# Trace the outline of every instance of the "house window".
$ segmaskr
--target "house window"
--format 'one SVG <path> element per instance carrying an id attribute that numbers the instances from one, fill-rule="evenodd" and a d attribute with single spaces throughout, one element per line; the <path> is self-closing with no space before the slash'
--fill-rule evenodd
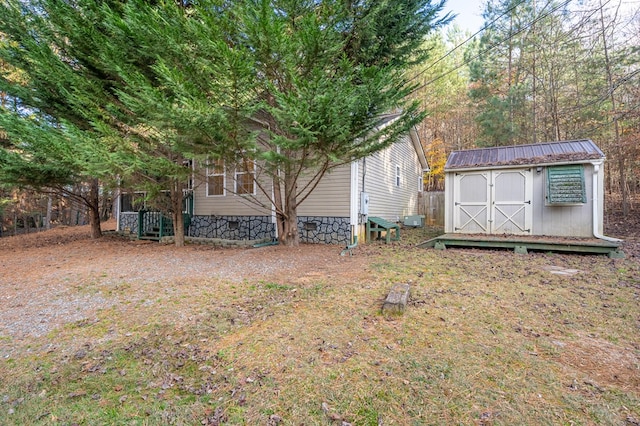
<path id="1" fill-rule="evenodd" d="M 225 167 L 224 162 L 221 158 L 216 160 L 212 160 L 207 163 L 207 175 L 206 190 L 207 196 L 225 196 Z"/>
<path id="2" fill-rule="evenodd" d="M 190 169 L 192 172 L 190 176 L 189 177 L 187 184 L 187 189 L 189 190 L 193 190 L 194 186 L 193 177 L 194 179 L 193 169 L 194 171 L 194 161 L 190 159 L 188 160 L 183 160 L 183 166 L 186 168 Z"/>
<path id="3" fill-rule="evenodd" d="M 582 165 L 569 165 L 563 166 L 547 167 L 547 204 L 579 204 L 586 203 L 586 191 L 585 184 L 584 169 Z"/>
<path id="4" fill-rule="evenodd" d="M 400 170 L 401 170 L 399 165 L 396 165 L 395 172 L 395 185 L 396 187 L 400 187 L 401 180 L 400 175 Z"/>
<path id="5" fill-rule="evenodd" d="M 244 163 L 237 166 L 235 174 L 235 183 L 236 187 L 235 190 L 236 194 L 243 195 L 255 195 L 255 174 L 256 174 L 254 161 L 245 161 Z"/>
<path id="6" fill-rule="evenodd" d="M 120 210 L 123 212 L 136 212 L 141 210 L 145 208 L 145 198 L 146 194 L 142 192 L 136 192 L 132 193 L 125 193 L 121 194 L 121 205 Z"/>

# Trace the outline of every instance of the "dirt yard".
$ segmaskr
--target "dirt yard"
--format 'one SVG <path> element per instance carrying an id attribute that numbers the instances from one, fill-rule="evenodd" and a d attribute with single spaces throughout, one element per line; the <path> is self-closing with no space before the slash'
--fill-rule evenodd
<path id="1" fill-rule="evenodd" d="M 123 301 L 116 297 L 108 297 L 103 291 L 85 292 L 80 290 L 99 281 L 101 285 L 116 286 L 123 282 L 152 283 L 171 283 L 206 277 L 238 282 L 254 280 L 281 282 L 294 282 L 315 276 L 329 277 L 337 284 L 351 280 L 365 271 L 373 256 L 379 252 L 375 247 L 362 246 L 358 248 L 359 256 L 337 256 L 343 247 L 322 245 L 304 245 L 298 248 L 266 247 L 255 249 L 233 249 L 194 245 L 181 248 L 144 241 L 131 241 L 115 236 L 106 236 L 99 240 L 90 240 L 88 227 L 58 227 L 50 231 L 0 239 L 0 304 L 0 337 L 9 335 L 10 339 L 0 339 L 0 357 L 21 348 L 19 342 L 43 336 L 60 326 L 93 317 L 100 310 L 114 307 Z M 629 260 L 640 262 L 640 217 L 632 217 L 625 220 L 614 214 L 607 223 L 608 233 L 625 239 L 624 250 Z M 147 288 L 131 296 L 143 300 L 150 296 Z M 103 223 L 103 231 L 114 230 L 115 222 Z"/>
<path id="2" fill-rule="evenodd" d="M 111 308 L 123 302 L 119 297 L 110 297 L 106 291 L 81 291 L 99 282 L 102 287 L 116 287 L 126 282 L 168 284 L 206 277 L 238 282 L 253 280 L 292 282 L 311 274 L 346 279 L 355 271 L 362 270 L 367 258 L 362 256 L 339 256 L 342 247 L 322 245 L 305 245 L 299 248 L 271 247 L 252 249 L 225 249 L 195 245 L 181 248 L 144 241 L 131 241 L 115 236 L 107 236 L 95 241 L 88 239 L 88 227 L 64 227 L 45 232 L 0 239 L 0 334 L 11 338 L 0 339 L 0 357 L 20 348 L 19 342 L 46 335 L 57 327 L 94 317 L 99 310 Z M 154 286 L 148 286 L 130 296 L 144 300 L 152 296 Z M 107 223 L 103 230 L 113 229 L 113 224 Z"/>
<path id="3" fill-rule="evenodd" d="M 374 243 L 357 247 L 354 256 L 339 256 L 342 247 L 322 245 L 241 249 L 163 245 L 108 236 L 95 241 L 88 238 L 88 228 L 60 228 L 41 233 L 0 239 L 0 376 L 0 424 L 270 424 L 607 424 L 640 425 L 640 311 L 640 222 L 609 219 L 606 234 L 625 238 L 626 259 L 547 253 L 516 255 L 508 251 L 466 249 L 439 251 L 414 248 L 426 238 L 423 230 L 406 230 L 402 241 L 389 245 Z M 379 308 L 392 283 L 410 282 L 413 290 L 410 305 L 401 319 L 383 319 Z"/>

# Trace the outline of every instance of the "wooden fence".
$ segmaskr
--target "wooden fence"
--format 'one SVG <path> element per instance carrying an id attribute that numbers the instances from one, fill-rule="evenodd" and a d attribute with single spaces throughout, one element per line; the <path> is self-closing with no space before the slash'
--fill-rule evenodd
<path id="1" fill-rule="evenodd" d="M 427 226 L 444 227 L 444 214 L 445 208 L 444 195 L 444 191 L 438 191 L 436 192 L 420 192 L 418 200 L 418 209 L 420 214 L 425 216 L 425 225 Z"/>

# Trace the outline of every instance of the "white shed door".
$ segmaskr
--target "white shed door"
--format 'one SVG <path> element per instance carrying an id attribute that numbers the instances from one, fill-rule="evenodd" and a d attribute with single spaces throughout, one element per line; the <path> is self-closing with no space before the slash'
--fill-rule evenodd
<path id="1" fill-rule="evenodd" d="M 479 172 L 461 173 L 455 175 L 454 184 L 454 228 L 455 232 L 466 233 L 490 233 L 489 222 L 490 188 L 490 171 Z"/>
<path id="2" fill-rule="evenodd" d="M 455 176 L 454 183 L 454 232 L 467 233 L 505 234 L 527 235 L 531 234 L 532 216 L 532 204 L 533 180 L 529 168 L 520 170 L 495 170 L 479 172 L 460 173 Z"/>

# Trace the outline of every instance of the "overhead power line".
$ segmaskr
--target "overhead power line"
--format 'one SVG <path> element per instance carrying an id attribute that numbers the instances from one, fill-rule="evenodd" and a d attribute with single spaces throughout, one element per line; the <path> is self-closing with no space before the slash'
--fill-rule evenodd
<path id="1" fill-rule="evenodd" d="M 552 9 L 548 12 L 539 16 L 531 22 L 512 33 L 510 33 L 505 37 L 492 44 L 477 54 L 446 72 L 413 89 L 410 94 L 412 94 L 421 89 L 441 79 L 464 66 L 496 47 L 502 44 L 531 27 L 543 19 L 549 16 L 558 10 L 568 5 L 573 0 L 567 0 Z M 410 81 L 416 78 L 415 77 L 409 80 Z M 441 58 L 438 62 L 445 58 Z M 423 70 L 418 76 L 422 74 Z M 450 51 L 447 55 L 451 53 Z"/>
<path id="2" fill-rule="evenodd" d="M 410 79 L 409 82 L 413 81 L 445 59 L 458 49 L 475 38 L 479 34 L 488 28 L 492 27 L 492 25 L 504 16 L 510 13 L 527 0 L 521 0 L 510 8 L 501 14 L 465 40 L 461 42 L 445 54 L 415 76 Z"/>

